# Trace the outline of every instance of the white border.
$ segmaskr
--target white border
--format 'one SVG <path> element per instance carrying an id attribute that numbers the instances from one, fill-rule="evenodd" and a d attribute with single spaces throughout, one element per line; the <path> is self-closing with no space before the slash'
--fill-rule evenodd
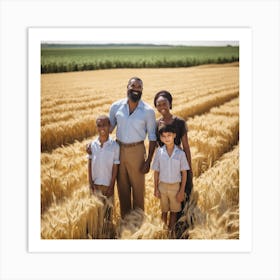
<path id="1" fill-rule="evenodd" d="M 280 61 L 279 53 L 280 45 L 280 4 L 278 0 L 170 0 L 112 1 L 76 0 L 0 0 L 0 110 L 0 235 L 0 280 L 14 279 L 43 280 L 58 279 L 118 279 L 122 280 L 139 279 L 156 279 L 160 280 L 177 279 L 221 280 L 228 279 L 243 279 L 273 280 L 280 279 L 279 262 L 280 264 L 279 224 L 280 202 L 279 181 L 280 105 L 279 91 Z M 213 253 L 157 254 L 145 253 L 109 254 L 79 253 L 81 254 L 36 253 L 30 254 L 27 250 L 27 221 L 28 217 L 27 178 L 27 109 L 27 28 L 33 26 L 41 27 L 74 26 L 78 27 L 109 26 L 138 26 L 140 21 L 145 26 L 229 27 L 250 27 L 252 31 L 252 54 L 253 68 L 252 72 L 253 92 L 253 140 L 252 144 L 253 154 L 253 222 L 252 249 L 250 253 Z M 15 161 L 18 167 L 15 172 Z M 265 214 L 265 224 L 263 218 Z"/>
<path id="2" fill-rule="evenodd" d="M 252 151 L 251 147 L 252 139 L 252 98 L 251 79 L 252 61 L 251 30 L 247 28 L 186 28 L 182 27 L 146 28 L 29 28 L 28 33 L 29 73 L 28 77 L 29 91 L 28 101 L 29 115 L 28 119 L 29 159 L 29 181 L 29 226 L 28 247 L 30 252 L 250 252 L 252 247 L 252 196 L 251 191 L 252 179 Z M 165 42 L 168 37 L 168 42 L 193 41 L 238 41 L 240 48 L 240 174 L 240 240 L 234 240 L 106 240 L 40 240 L 40 234 L 40 117 L 40 54 L 41 42 L 50 41 L 69 41 L 122 42 L 130 43 L 135 42 Z"/>

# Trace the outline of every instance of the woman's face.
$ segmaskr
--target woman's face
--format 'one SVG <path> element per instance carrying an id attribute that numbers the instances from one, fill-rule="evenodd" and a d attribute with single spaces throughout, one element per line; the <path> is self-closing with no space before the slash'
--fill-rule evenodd
<path id="1" fill-rule="evenodd" d="M 165 115 L 165 114 L 169 113 L 170 108 L 170 104 L 167 98 L 166 98 L 162 96 L 160 96 L 156 101 L 156 107 L 158 111 L 161 115 Z"/>

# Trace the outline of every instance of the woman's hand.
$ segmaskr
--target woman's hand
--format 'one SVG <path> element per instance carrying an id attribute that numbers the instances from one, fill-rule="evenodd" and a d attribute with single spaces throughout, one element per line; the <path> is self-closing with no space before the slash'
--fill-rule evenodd
<path id="1" fill-rule="evenodd" d="M 182 202 L 184 199 L 185 195 L 184 191 L 181 190 L 180 189 L 176 195 L 176 199 L 178 202 Z"/>

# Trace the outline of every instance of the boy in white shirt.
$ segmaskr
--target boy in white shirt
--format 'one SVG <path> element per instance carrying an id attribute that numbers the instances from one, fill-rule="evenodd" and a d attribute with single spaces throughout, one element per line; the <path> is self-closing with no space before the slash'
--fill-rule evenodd
<path id="1" fill-rule="evenodd" d="M 164 146 L 158 148 L 155 155 L 152 166 L 152 170 L 154 170 L 154 195 L 160 199 L 162 215 L 162 221 L 168 226 L 172 233 L 173 232 L 177 217 L 177 213 L 181 211 L 181 203 L 184 198 L 185 188 L 187 177 L 187 170 L 190 170 L 184 151 L 174 144 L 174 140 L 176 136 L 174 125 L 162 125 L 159 128 L 160 141 L 164 143 Z M 169 211 L 170 212 L 169 225 L 167 222 L 167 217 Z"/>
<path id="2" fill-rule="evenodd" d="M 115 141 L 109 137 L 110 121 L 108 116 L 102 115 L 97 118 L 96 121 L 97 130 L 99 135 L 95 140 L 91 142 L 89 146 L 90 152 L 88 156 L 88 175 L 90 192 L 96 194 L 96 195 L 101 194 L 107 197 L 111 205 L 113 205 L 113 201 L 114 187 L 118 170 L 118 166 L 120 162 L 119 158 L 120 150 L 119 144 Z"/>

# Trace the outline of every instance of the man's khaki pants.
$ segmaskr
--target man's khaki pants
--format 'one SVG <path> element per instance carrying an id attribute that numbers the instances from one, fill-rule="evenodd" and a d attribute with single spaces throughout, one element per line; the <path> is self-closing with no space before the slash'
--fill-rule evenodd
<path id="1" fill-rule="evenodd" d="M 141 144 L 131 147 L 120 146 L 120 162 L 117 179 L 117 185 L 120 203 L 121 217 L 123 218 L 127 214 L 133 209 L 140 208 L 144 211 L 144 195 L 145 191 L 144 187 L 145 181 L 145 175 L 141 172 L 145 159 L 145 147 L 143 142 Z"/>

